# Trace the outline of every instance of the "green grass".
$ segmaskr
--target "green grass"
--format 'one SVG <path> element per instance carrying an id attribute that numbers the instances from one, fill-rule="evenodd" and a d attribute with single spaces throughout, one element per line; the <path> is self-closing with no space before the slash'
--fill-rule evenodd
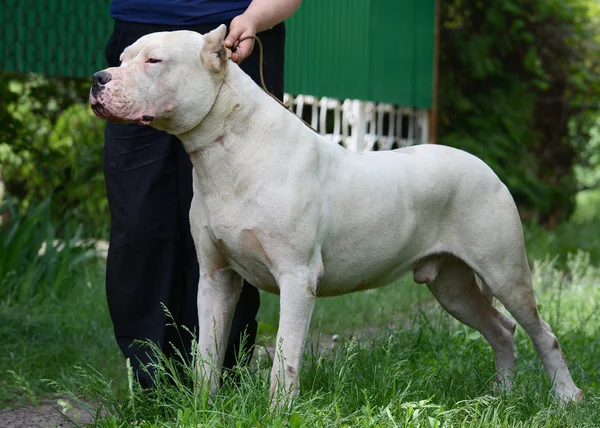
<path id="1" fill-rule="evenodd" d="M 193 367 L 161 358 L 156 362 L 161 378 L 157 388 L 152 394 L 143 394 L 133 385 L 115 392 L 109 378 L 88 367 L 79 370 L 78 390 L 63 388 L 61 394 L 89 397 L 99 405 L 89 410 L 97 412 L 96 427 L 134 426 L 148 427 L 247 426 L 402 426 L 426 427 L 457 426 L 521 426 L 592 427 L 600 425 L 600 388 L 598 375 L 600 356 L 600 270 L 591 266 L 587 255 L 582 253 L 569 259 L 567 271 L 558 271 L 550 261 L 536 264 L 536 287 L 543 316 L 552 324 L 566 354 L 574 378 L 586 395 L 585 402 L 562 407 L 552 397 L 549 382 L 527 336 L 518 328 L 516 337 L 518 360 L 513 392 L 495 393 L 493 357 L 490 347 L 479 334 L 457 323 L 438 309 L 430 309 L 413 312 L 407 319 L 410 325 L 408 329 L 383 330 L 374 337 L 345 341 L 336 348 L 307 354 L 301 377 L 301 394 L 288 411 L 269 413 L 268 388 L 269 365 L 267 361 L 260 362 L 256 370 L 245 370 L 239 385 L 228 381 L 212 402 L 202 393 L 196 394 Z"/>
<path id="2" fill-rule="evenodd" d="M 98 265 L 90 265 L 88 269 L 83 270 L 77 282 L 71 283 L 71 292 L 62 297 L 48 297 L 43 301 L 35 300 L 30 304 L 10 303 L 0 303 L 0 407 L 17 406 L 31 400 L 35 403 L 40 398 L 53 392 L 53 388 L 46 384 L 42 379 L 54 379 L 68 384 L 69 378 L 73 376 L 73 365 L 86 361 L 103 372 L 106 376 L 118 378 L 125 374 L 122 358 L 114 339 L 103 290 L 103 278 Z"/>
<path id="3" fill-rule="evenodd" d="M 425 286 L 415 284 L 408 278 L 380 289 L 333 298 L 318 299 L 314 314 L 311 335 L 340 334 L 340 340 L 333 349 L 313 347 L 306 355 L 301 378 L 301 394 L 289 411 L 273 414 L 269 412 L 268 389 L 269 361 L 261 360 L 251 369 L 246 369 L 239 385 L 227 381 L 213 401 L 194 391 L 193 369 L 172 360 L 158 360 L 161 383 L 152 394 L 141 393 L 134 384 L 129 388 L 126 366 L 116 346 L 106 305 L 102 267 L 89 260 L 63 270 L 60 285 L 41 278 L 33 289 L 39 293 L 23 301 L 12 281 L 10 299 L 0 297 L 0 406 L 17 406 L 55 394 L 95 403 L 89 409 L 99 427 L 141 426 L 145 427 L 250 426 L 514 426 L 599 427 L 600 419 L 600 217 L 595 207 L 600 206 L 600 192 L 586 194 L 574 218 L 550 233 L 532 224 L 525 227 L 528 249 L 534 268 L 534 282 L 542 316 L 552 325 L 566 355 L 574 379 L 586 396 L 584 403 L 562 407 L 551 397 L 550 384 L 527 336 L 518 328 L 516 339 L 519 356 L 514 390 L 506 395 L 493 389 L 494 368 L 492 350 L 478 333 L 453 321 L 434 304 Z M 279 298 L 263 293 L 259 321 L 259 343 L 273 342 L 279 313 Z M 351 339 L 352 333 L 376 326 L 371 331 Z M 62 264 L 59 252 L 52 256 Z M 32 264 L 24 273 L 39 268 Z M 574 255 L 581 247 L 587 251 Z"/>
<path id="4" fill-rule="evenodd" d="M 0 407 L 21 405 L 25 400 L 36 401 L 53 390 L 41 380 L 48 378 L 66 382 L 71 374 L 73 365 L 86 360 L 111 377 L 124 372 L 118 350 L 112 335 L 112 327 L 108 316 L 104 292 L 103 265 L 92 250 L 80 242 L 80 229 L 67 224 L 60 232 L 69 239 L 62 240 L 50 216 L 50 200 L 38 204 L 22 217 L 18 216 L 13 202 L 9 200 L 0 206 L 0 212 L 8 209 L 10 221 L 0 225 Z M 52 243 L 58 238 L 61 245 L 46 245 L 43 253 L 38 252 L 44 244 Z"/>

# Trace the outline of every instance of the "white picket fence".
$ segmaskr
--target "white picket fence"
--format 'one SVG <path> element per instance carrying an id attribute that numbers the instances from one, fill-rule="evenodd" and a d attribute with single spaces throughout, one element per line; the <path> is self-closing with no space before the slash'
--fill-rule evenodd
<path id="1" fill-rule="evenodd" d="M 387 150 L 419 144 L 429 143 L 429 118 L 427 110 L 421 110 L 395 106 L 391 104 L 368 102 L 357 100 L 348 100 L 342 101 L 332 98 L 319 98 L 308 95 L 299 95 L 295 97 L 289 94 L 284 94 L 284 103 L 289 106 L 293 112 L 302 117 L 321 134 L 333 141 L 353 151 Z"/>

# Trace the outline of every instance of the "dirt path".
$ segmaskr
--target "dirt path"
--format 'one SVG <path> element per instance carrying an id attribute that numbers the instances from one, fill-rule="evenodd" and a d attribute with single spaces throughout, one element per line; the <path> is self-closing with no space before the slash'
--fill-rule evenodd
<path id="1" fill-rule="evenodd" d="M 76 426 L 63 417 L 60 412 L 61 408 L 57 399 L 42 401 L 39 406 L 31 405 L 10 410 L 0 410 L 0 427 L 5 428 L 44 428 L 67 427 Z M 92 418 L 82 409 L 77 407 L 75 403 L 68 401 L 72 408 L 66 412 L 67 416 L 82 426 L 92 423 Z"/>

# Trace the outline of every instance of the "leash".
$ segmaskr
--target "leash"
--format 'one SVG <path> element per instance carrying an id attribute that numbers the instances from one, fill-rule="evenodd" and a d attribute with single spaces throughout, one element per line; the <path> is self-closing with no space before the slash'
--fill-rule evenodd
<path id="1" fill-rule="evenodd" d="M 237 52 L 240 43 L 248 39 L 254 39 L 259 47 L 259 72 L 260 82 L 263 90 L 272 98 L 279 104 L 287 110 L 291 111 L 290 107 L 286 105 L 268 90 L 265 83 L 264 79 L 263 70 L 263 46 L 261 41 L 258 36 L 252 35 L 254 36 L 247 36 L 235 41 L 232 47 L 232 51 Z M 300 116 L 296 115 L 305 125 L 313 131 L 318 134 L 318 131 L 309 124 Z"/>

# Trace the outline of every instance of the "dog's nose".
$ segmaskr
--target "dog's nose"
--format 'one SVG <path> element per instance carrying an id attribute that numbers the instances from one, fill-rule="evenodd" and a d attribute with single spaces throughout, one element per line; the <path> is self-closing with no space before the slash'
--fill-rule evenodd
<path id="1" fill-rule="evenodd" d="M 93 75 L 94 83 L 96 85 L 102 86 L 108 83 L 112 78 L 111 74 L 105 71 L 101 71 L 96 73 Z"/>

